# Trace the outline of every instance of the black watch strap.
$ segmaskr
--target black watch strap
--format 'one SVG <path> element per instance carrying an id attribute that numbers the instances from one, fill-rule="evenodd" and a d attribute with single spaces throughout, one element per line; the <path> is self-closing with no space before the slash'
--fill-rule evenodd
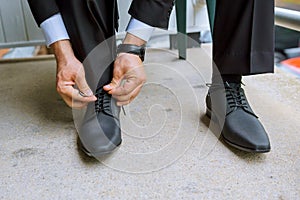
<path id="1" fill-rule="evenodd" d="M 122 53 L 128 53 L 138 55 L 142 61 L 144 61 L 145 55 L 145 45 L 139 46 L 131 44 L 120 44 L 119 46 L 118 44 L 117 50 L 117 54 Z"/>

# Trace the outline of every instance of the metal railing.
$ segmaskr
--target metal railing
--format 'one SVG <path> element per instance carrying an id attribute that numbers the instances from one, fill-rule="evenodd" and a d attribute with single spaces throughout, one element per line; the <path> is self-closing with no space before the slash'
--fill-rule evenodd
<path id="1" fill-rule="evenodd" d="M 281 26 L 291 29 L 295 30 L 300 31 L 300 11 L 292 10 L 284 8 L 275 7 L 275 24 Z"/>

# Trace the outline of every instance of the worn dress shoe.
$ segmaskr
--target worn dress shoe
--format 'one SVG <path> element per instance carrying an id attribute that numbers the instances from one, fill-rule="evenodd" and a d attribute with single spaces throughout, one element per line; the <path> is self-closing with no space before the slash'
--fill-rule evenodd
<path id="1" fill-rule="evenodd" d="M 241 87 L 241 83 L 231 83 L 225 82 L 224 87 L 220 85 L 216 84 L 212 84 L 209 89 L 208 94 L 206 98 L 207 110 L 206 114 L 213 120 L 216 120 L 219 125 L 223 126 L 222 130 L 221 135 L 226 143 L 238 149 L 249 152 L 265 153 L 270 151 L 270 144 L 268 136 L 264 128 L 251 108 L 245 96 L 244 91 Z"/>
<path id="2" fill-rule="evenodd" d="M 98 100 L 94 103 L 90 103 L 87 107 L 87 109 L 80 125 L 79 126 L 79 136 L 80 140 L 79 142 L 79 146 L 83 152 L 87 154 L 88 156 L 99 157 L 106 154 L 111 153 L 114 149 L 120 145 L 122 141 L 121 136 L 120 121 L 119 119 L 120 107 L 117 106 L 115 101 L 110 94 L 109 94 L 101 88 L 98 88 L 95 94 Z"/>

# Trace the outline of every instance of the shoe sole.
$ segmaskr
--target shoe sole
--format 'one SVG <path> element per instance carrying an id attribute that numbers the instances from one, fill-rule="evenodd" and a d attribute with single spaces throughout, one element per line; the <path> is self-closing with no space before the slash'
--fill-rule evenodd
<path id="1" fill-rule="evenodd" d="M 116 144 L 116 148 L 110 151 L 104 152 L 93 153 L 93 154 L 88 151 L 83 145 L 80 140 L 78 143 L 78 145 L 81 151 L 89 157 L 93 158 L 98 157 L 104 156 L 109 154 L 112 153 L 118 149 L 119 146 L 120 148 L 120 146 L 122 142 L 122 140 L 117 146 Z"/>
<path id="2" fill-rule="evenodd" d="M 233 143 L 224 137 L 223 132 L 221 132 L 221 136 L 224 142 L 229 145 L 235 148 L 246 152 L 255 153 L 265 153 L 270 152 L 270 149 L 253 149 L 238 145 L 234 143 Z M 206 115 L 209 119 L 213 121 L 221 128 L 221 127 L 218 120 L 215 117 L 213 120 L 212 116 L 212 112 L 208 107 L 206 110 Z"/>

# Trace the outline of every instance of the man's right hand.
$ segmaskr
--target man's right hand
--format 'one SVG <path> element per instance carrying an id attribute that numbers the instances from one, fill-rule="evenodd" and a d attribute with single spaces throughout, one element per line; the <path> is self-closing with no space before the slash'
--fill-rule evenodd
<path id="1" fill-rule="evenodd" d="M 69 40 L 61 40 L 51 44 L 51 48 L 53 48 L 56 59 L 57 65 L 57 74 L 56 87 L 58 92 L 66 103 L 69 106 L 73 108 L 82 108 L 86 106 L 89 102 L 93 102 L 97 99 L 94 95 L 87 83 L 85 77 L 85 73 L 84 68 L 81 62 L 76 58 L 74 54 Z M 78 89 L 74 88 L 75 84 Z"/>

